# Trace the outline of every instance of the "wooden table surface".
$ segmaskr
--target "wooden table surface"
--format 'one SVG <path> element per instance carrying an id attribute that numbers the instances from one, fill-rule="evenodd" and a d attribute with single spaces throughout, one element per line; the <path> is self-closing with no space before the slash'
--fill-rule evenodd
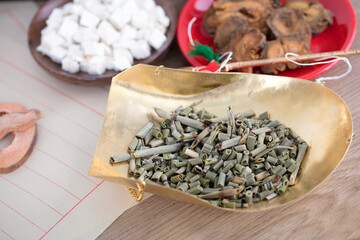
<path id="1" fill-rule="evenodd" d="M 350 110 L 353 120 L 355 137 L 347 154 L 339 166 L 323 183 L 301 200 L 286 206 L 267 211 L 252 213 L 231 213 L 220 210 L 197 206 L 160 197 L 154 195 L 128 210 L 124 213 L 98 237 L 98 240 L 119 239 L 360 239 L 360 151 L 359 147 L 360 137 L 358 130 L 360 126 L 360 56 L 349 57 L 354 69 L 346 78 L 327 82 L 325 85 L 337 93 L 344 99 Z M 170 67 L 180 67 L 188 65 L 175 42 L 166 57 L 157 63 Z M 331 76 L 338 75 L 346 71 L 345 63 L 340 63 L 322 76 Z M 360 0 L 351 0 L 358 20 L 360 16 Z M 360 48 L 360 23 L 357 28 L 357 34 L 352 48 Z M 173 0 L 179 12 L 186 0 Z"/>

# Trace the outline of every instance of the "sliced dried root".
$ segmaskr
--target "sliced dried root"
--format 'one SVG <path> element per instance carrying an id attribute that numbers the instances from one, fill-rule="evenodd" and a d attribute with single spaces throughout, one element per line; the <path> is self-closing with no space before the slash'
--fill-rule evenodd
<path id="1" fill-rule="evenodd" d="M 36 121 L 43 117 L 40 111 L 36 110 L 32 110 L 28 111 L 25 107 L 19 104 L 9 103 L 0 103 L 0 139 L 2 139 L 6 134 L 11 133 L 13 134 L 14 138 L 11 144 L 5 148 L 0 152 L 0 173 L 9 173 L 15 170 L 21 166 L 26 160 L 31 153 L 34 145 L 36 141 Z"/>

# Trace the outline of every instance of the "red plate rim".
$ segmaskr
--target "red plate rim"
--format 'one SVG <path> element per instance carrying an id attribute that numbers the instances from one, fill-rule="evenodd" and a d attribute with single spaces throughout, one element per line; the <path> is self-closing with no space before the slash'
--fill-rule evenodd
<path id="1" fill-rule="evenodd" d="M 177 39 L 178 45 L 183 55 L 192 66 L 199 66 L 203 65 L 193 57 L 188 56 L 187 54 L 189 51 L 189 39 L 187 35 L 184 38 L 184 33 L 187 33 L 187 28 L 189 21 L 186 20 L 187 13 L 193 8 L 194 2 L 198 0 L 189 0 L 184 6 L 179 16 L 177 30 Z M 347 6 L 350 11 L 350 17 L 352 20 L 352 27 L 350 30 L 349 36 L 345 42 L 340 50 L 349 50 L 355 38 L 357 24 L 355 12 L 351 3 L 350 0 L 343 0 L 343 4 Z M 301 75 L 296 77 L 304 79 L 310 80 L 324 73 L 329 70 L 339 62 L 338 60 L 333 62 L 321 65 L 317 68 L 310 72 L 306 73 L 298 74 Z"/>

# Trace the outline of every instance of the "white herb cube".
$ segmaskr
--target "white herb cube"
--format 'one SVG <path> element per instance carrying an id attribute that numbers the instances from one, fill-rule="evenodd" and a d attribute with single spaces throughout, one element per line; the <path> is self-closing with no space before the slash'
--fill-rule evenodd
<path id="1" fill-rule="evenodd" d="M 80 24 L 83 26 L 91 28 L 96 28 L 99 22 L 100 22 L 100 18 L 97 16 L 85 10 L 84 10 L 81 15 L 80 18 Z"/>
<path id="2" fill-rule="evenodd" d="M 53 61 L 57 63 L 61 63 L 62 59 L 66 56 L 67 52 L 67 50 L 65 48 L 59 46 L 52 48 L 50 51 L 49 56 L 52 60 Z"/>
<path id="3" fill-rule="evenodd" d="M 89 66 L 88 70 L 89 74 L 98 75 L 99 75 L 103 74 L 106 70 L 106 58 L 103 56 L 95 56 L 91 58 L 89 62 Z"/>
<path id="4" fill-rule="evenodd" d="M 151 54 L 151 50 L 149 44 L 144 40 L 138 40 L 135 45 L 131 46 L 130 51 L 133 56 L 137 59 L 144 59 L 150 56 Z"/>
<path id="5" fill-rule="evenodd" d="M 63 59 L 62 58 L 61 65 L 62 63 L 62 68 L 63 70 L 71 73 L 75 73 L 79 72 L 80 68 L 80 66 L 78 62 L 68 57 L 67 57 Z"/>
<path id="6" fill-rule="evenodd" d="M 126 56 L 121 56 L 116 59 L 115 58 L 114 64 L 115 70 L 120 71 L 126 70 L 127 69 L 131 67 L 132 65 L 132 64 Z"/>
<path id="7" fill-rule="evenodd" d="M 115 30 L 115 29 L 108 21 L 104 20 L 99 24 L 99 25 L 96 31 L 102 41 L 109 45 L 114 42 L 118 39 L 120 38 L 120 33 Z"/>
<path id="8" fill-rule="evenodd" d="M 163 33 L 159 30 L 155 28 L 151 31 L 147 39 L 149 43 L 153 48 L 157 50 L 165 43 L 166 39 L 166 37 L 164 33 Z"/>
<path id="9" fill-rule="evenodd" d="M 78 31 L 79 26 L 77 22 L 69 17 L 65 17 L 64 20 L 61 25 L 57 33 L 63 37 L 68 40 L 72 39 L 73 35 Z"/>

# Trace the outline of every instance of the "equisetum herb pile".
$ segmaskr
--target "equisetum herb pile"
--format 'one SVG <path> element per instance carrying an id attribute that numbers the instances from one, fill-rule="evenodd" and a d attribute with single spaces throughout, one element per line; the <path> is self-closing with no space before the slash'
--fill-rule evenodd
<path id="1" fill-rule="evenodd" d="M 232 107 L 227 107 L 227 117 L 218 117 L 194 105 L 184 108 L 180 107 L 170 113 L 160 109 L 154 109 L 159 117 L 165 120 L 160 123 L 149 122 L 138 132 L 128 148 L 130 153 L 113 155 L 110 162 L 115 163 L 129 161 L 129 174 L 141 180 L 177 189 L 196 196 L 214 205 L 229 208 L 244 208 L 262 200 L 269 200 L 284 193 L 288 187 L 294 185 L 296 177 L 308 144 L 293 131 L 277 120 L 269 120 L 269 113 L 265 112 L 256 117 L 254 112 L 250 110 L 233 115 Z"/>

